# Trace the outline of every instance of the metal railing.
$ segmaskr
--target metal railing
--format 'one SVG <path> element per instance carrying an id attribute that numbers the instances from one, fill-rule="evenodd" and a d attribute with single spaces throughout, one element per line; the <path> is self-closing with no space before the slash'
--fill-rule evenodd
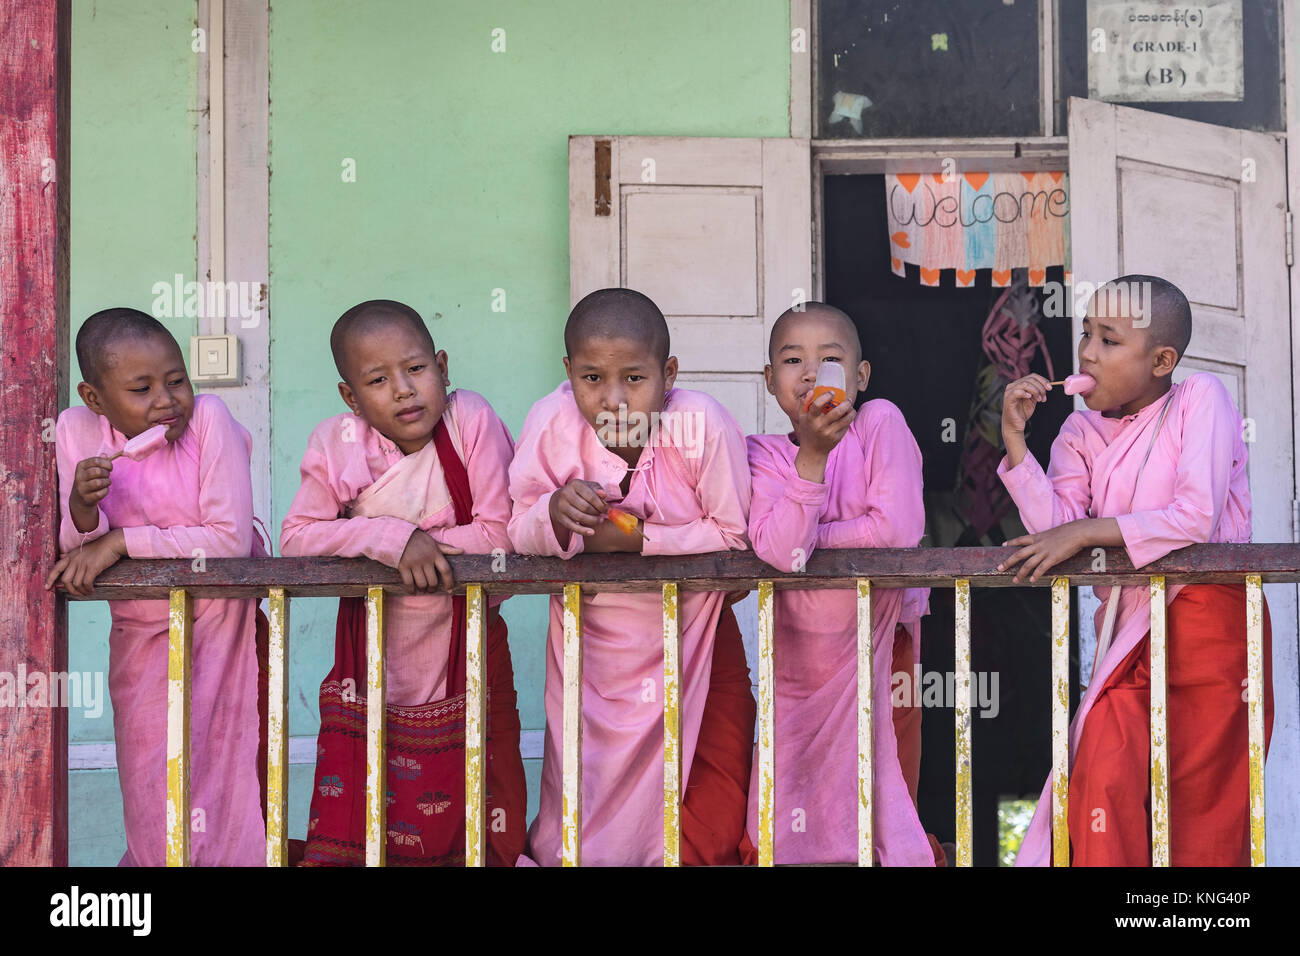
<path id="1" fill-rule="evenodd" d="M 1103 563 L 1081 554 L 1059 565 L 1050 578 L 1013 585 L 1012 574 L 995 570 L 1007 552 L 998 548 L 821 550 L 798 573 L 780 573 L 747 551 L 677 556 L 581 555 L 571 560 L 512 554 L 503 572 L 490 554 L 449 557 L 466 602 L 466 866 L 485 865 L 485 594 L 561 594 L 563 600 L 562 863 L 581 866 L 582 796 L 582 598 L 584 591 L 661 592 L 664 654 L 664 865 L 680 865 L 681 719 L 679 591 L 758 590 L 759 656 L 758 706 L 759 866 L 774 863 L 774 592 L 779 589 L 856 588 L 858 661 L 858 865 L 870 866 L 873 858 L 873 591 L 881 587 L 953 587 L 955 599 L 956 864 L 972 864 L 971 587 L 1051 587 L 1052 839 L 1054 864 L 1068 866 L 1069 587 L 1147 583 L 1151 592 L 1150 673 L 1152 861 L 1155 866 L 1169 866 L 1169 769 L 1166 699 L 1165 587 L 1170 583 L 1245 583 L 1247 594 L 1247 682 L 1251 865 L 1265 865 L 1262 584 L 1300 581 L 1300 545 L 1193 545 L 1136 571 L 1122 550 L 1108 549 Z M 289 611 L 290 597 L 365 596 L 367 612 L 367 689 L 366 864 L 385 863 L 384 594 L 404 592 L 396 570 L 366 559 L 212 559 L 198 572 L 186 560 L 122 561 L 98 577 L 91 600 L 170 599 L 167 754 L 167 865 L 188 865 L 190 660 L 193 598 L 270 598 L 267 798 L 267 865 L 287 864 L 287 731 Z"/>

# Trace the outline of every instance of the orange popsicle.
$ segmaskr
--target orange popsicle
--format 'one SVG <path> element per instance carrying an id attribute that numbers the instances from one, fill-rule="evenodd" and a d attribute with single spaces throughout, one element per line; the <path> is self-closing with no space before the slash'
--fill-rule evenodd
<path id="1" fill-rule="evenodd" d="M 805 406 L 805 412 L 815 404 L 819 404 L 824 412 L 829 411 L 846 399 L 846 385 L 844 368 L 841 363 L 823 361 L 820 365 L 816 382 L 812 393 Z M 831 399 L 827 402 L 819 401 L 825 397 Z"/>
<path id="2" fill-rule="evenodd" d="M 629 513 L 615 507 L 610 507 L 607 518 L 626 535 L 638 534 L 645 540 L 649 540 L 638 526 L 638 519 Z"/>

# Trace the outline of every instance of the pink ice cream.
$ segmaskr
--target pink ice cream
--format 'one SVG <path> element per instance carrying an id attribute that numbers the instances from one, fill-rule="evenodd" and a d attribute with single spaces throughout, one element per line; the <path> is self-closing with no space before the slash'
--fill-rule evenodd
<path id="1" fill-rule="evenodd" d="M 1090 375 L 1083 373 L 1068 375 L 1063 382 L 1063 387 L 1065 395 L 1085 394 L 1093 389 L 1096 385 L 1095 379 Z"/>
<path id="2" fill-rule="evenodd" d="M 167 441 L 166 436 L 167 426 L 160 424 L 145 431 L 127 441 L 122 451 L 112 457 L 124 456 L 134 461 L 140 461 L 166 445 Z"/>

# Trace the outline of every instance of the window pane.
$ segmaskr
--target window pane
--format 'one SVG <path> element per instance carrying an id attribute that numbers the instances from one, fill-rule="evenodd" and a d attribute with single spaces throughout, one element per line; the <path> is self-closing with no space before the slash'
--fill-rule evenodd
<path id="1" fill-rule="evenodd" d="M 1286 127 L 1282 113 L 1278 0 L 1241 0 L 1244 99 L 1239 100 L 1163 102 L 1115 101 L 1120 105 L 1235 128 L 1265 131 L 1281 131 Z M 1069 96 L 1087 97 L 1089 88 L 1088 65 L 1088 10 L 1091 0 L 1061 0 L 1059 8 L 1059 97 L 1057 107 L 1057 132 L 1064 135 L 1067 128 L 1067 105 Z M 1195 26 L 1184 28 L 1161 28 L 1159 39 L 1197 41 L 1201 47 L 1216 42 L 1222 47 L 1234 42 L 1236 38 L 1220 36 L 1201 37 Z M 1206 16 L 1207 25 L 1213 23 L 1218 3 L 1206 3 L 1193 9 Z M 1148 2 L 1132 4 L 1133 9 L 1143 11 L 1173 6 Z"/>
<path id="2" fill-rule="evenodd" d="M 892 0 L 820 0 L 818 7 L 818 99 L 814 134 L 820 138 L 1007 136 L 1042 135 L 1039 113 L 1039 33 L 1037 0 Z"/>

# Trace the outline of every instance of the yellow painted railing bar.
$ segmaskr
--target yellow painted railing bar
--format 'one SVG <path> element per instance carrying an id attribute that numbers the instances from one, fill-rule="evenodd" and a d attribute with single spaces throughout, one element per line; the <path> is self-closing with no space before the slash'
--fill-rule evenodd
<path id="1" fill-rule="evenodd" d="M 1166 696 L 1166 593 L 1165 578 L 1159 574 L 1150 577 L 1150 773 L 1151 793 L 1152 867 L 1170 867 L 1169 779 Z"/>
<path id="2" fill-rule="evenodd" d="M 971 647 L 970 618 L 970 588 L 968 579 L 958 579 L 955 583 L 955 669 L 954 692 L 955 696 L 956 810 L 956 866 L 972 866 L 972 779 L 970 692 Z"/>
<path id="3" fill-rule="evenodd" d="M 1262 866 L 1266 865 L 1264 762 L 1265 738 L 1264 715 L 1263 626 L 1263 597 L 1261 574 L 1251 574 L 1246 576 L 1247 608 L 1247 686 L 1249 733 L 1249 766 L 1251 845 L 1251 866 Z"/>
<path id="4" fill-rule="evenodd" d="M 190 749 L 191 659 L 193 617 L 193 600 L 186 590 L 177 588 L 170 591 L 169 612 L 167 717 L 166 751 L 167 757 L 166 846 L 166 862 L 168 866 L 189 866 L 189 860 L 191 747 Z"/>
<path id="5" fill-rule="evenodd" d="M 872 867 L 874 852 L 873 811 L 873 688 L 874 684 L 873 659 L 874 654 L 873 627 L 872 586 L 869 579 L 858 579 L 857 584 L 857 689 L 858 711 L 857 731 L 858 735 L 858 866 Z"/>
<path id="6" fill-rule="evenodd" d="M 1052 685 L 1052 774 L 1053 778 L 1052 801 L 1052 858 L 1054 866 L 1070 866 L 1068 818 L 1069 762 L 1069 612 L 1070 603 L 1069 580 L 1064 577 L 1055 577 L 1052 583 L 1052 650 L 1051 661 Z"/>
<path id="7" fill-rule="evenodd" d="M 581 587 L 574 582 L 564 586 L 563 607 L 563 710 L 562 733 L 562 865 L 567 866 L 581 866 L 582 798 L 582 718 L 583 658 L 581 616 Z"/>
<path id="8" fill-rule="evenodd" d="M 466 680 L 465 713 L 465 833 L 466 837 L 465 864 L 468 868 L 485 866 L 485 847 L 486 703 L 485 601 L 482 584 L 471 584 L 466 586 Z"/>
<path id="9" fill-rule="evenodd" d="M 680 636 L 678 587 L 675 582 L 665 582 L 662 587 L 662 605 L 664 672 L 663 676 L 664 740 L 663 752 L 664 770 L 664 866 L 680 866 L 681 753 L 680 724 L 681 640 Z"/>
<path id="10" fill-rule="evenodd" d="M 771 581 L 760 581 L 758 591 L 758 660 L 759 682 L 758 720 L 759 842 L 758 865 L 764 867 L 774 866 L 774 669 L 773 646 L 773 585 Z"/>
<path id="11" fill-rule="evenodd" d="M 288 865 L 287 826 L 288 770 L 288 679 L 287 654 L 289 639 L 289 600 L 283 588 L 270 588 L 269 593 L 269 612 L 267 724 L 266 866 L 281 867 Z"/>
<path id="12" fill-rule="evenodd" d="M 366 866 L 382 866 L 386 865 L 386 803 L 387 791 L 385 723 L 386 711 L 386 693 L 384 659 L 384 596 L 382 587 L 370 587 L 367 592 L 366 603 L 367 718 L 366 737 L 367 754 L 366 771 Z"/>

